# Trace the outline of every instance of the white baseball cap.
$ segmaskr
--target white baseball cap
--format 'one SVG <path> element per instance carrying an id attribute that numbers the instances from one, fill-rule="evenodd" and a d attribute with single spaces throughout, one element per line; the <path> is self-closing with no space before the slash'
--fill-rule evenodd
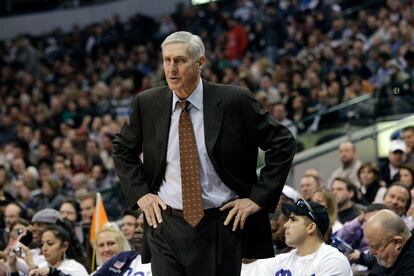
<path id="1" fill-rule="evenodd" d="M 405 145 L 404 141 L 397 139 L 396 140 L 392 140 L 390 144 L 389 151 L 390 152 L 402 151 L 402 152 L 406 153 L 407 151 L 406 145 Z"/>

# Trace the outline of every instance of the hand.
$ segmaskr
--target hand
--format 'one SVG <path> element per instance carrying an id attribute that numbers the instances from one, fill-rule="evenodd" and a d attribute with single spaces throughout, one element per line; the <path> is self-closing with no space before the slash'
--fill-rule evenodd
<path id="1" fill-rule="evenodd" d="M 29 276 L 47 276 L 49 274 L 50 270 L 48 266 L 40 268 L 38 268 L 31 270 L 30 269 Z"/>
<path id="2" fill-rule="evenodd" d="M 31 250 L 22 244 L 18 246 L 21 248 L 21 249 L 23 253 L 21 257 L 21 258 L 25 260 L 25 261 L 29 267 L 30 268 L 36 267 L 36 265 L 33 260 L 33 256 Z"/>
<path id="3" fill-rule="evenodd" d="M 144 213 L 146 218 L 149 225 L 150 226 L 154 228 L 157 228 L 157 222 L 162 224 L 162 218 L 161 211 L 159 207 L 160 205 L 164 211 L 165 209 L 166 211 L 167 207 L 165 203 L 164 203 L 158 195 L 153 194 L 149 193 L 140 198 L 137 202 L 137 203 L 140 208 Z"/>
<path id="4" fill-rule="evenodd" d="M 365 218 L 365 214 L 363 211 L 362 213 L 357 216 L 359 217 L 357 217 L 360 224 L 363 224 Z"/>
<path id="5" fill-rule="evenodd" d="M 357 262 L 355 261 L 359 260 L 361 253 L 359 250 L 355 250 L 348 256 L 348 260 L 351 262 Z"/>
<path id="6" fill-rule="evenodd" d="M 232 231 L 236 231 L 239 224 L 240 224 L 240 229 L 244 229 L 245 222 L 248 216 L 257 212 L 261 210 L 262 208 L 254 202 L 248 198 L 241 199 L 237 199 L 233 201 L 229 202 L 220 208 L 221 211 L 226 210 L 224 209 L 232 208 L 228 214 L 224 223 L 226 227 L 234 217 L 234 221 Z"/>
<path id="7" fill-rule="evenodd" d="M 8 255 L 8 259 L 7 261 L 10 268 L 11 272 L 18 272 L 17 267 L 17 256 L 12 252 L 11 251 Z"/>

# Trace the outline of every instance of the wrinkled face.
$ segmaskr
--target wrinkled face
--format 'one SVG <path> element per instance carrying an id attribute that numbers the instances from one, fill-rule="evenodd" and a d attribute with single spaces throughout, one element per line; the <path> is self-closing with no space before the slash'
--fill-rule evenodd
<path id="1" fill-rule="evenodd" d="M 41 243 L 42 244 L 41 249 L 42 253 L 49 264 L 53 266 L 63 260 L 64 254 L 64 253 L 67 249 L 68 245 L 67 242 L 66 242 L 62 244 L 62 241 L 58 239 L 52 231 L 47 231 L 43 233 Z"/>
<path id="2" fill-rule="evenodd" d="M 190 54 L 188 49 L 189 45 L 185 43 L 172 43 L 164 46 L 163 51 L 163 63 L 165 75 L 169 88 L 175 92 L 179 98 L 184 99 L 188 97 L 193 91 L 197 87 L 200 76 L 200 67 L 204 62 L 206 58 L 202 57 L 198 60 Z"/>
<path id="3" fill-rule="evenodd" d="M 408 199 L 409 195 L 410 196 L 404 188 L 400 186 L 393 186 L 388 189 L 388 190 L 384 198 L 384 203 L 387 207 L 391 209 L 400 216 L 402 216 L 406 211 L 406 206 Z"/>
<path id="4" fill-rule="evenodd" d="M 77 221 L 77 215 L 76 210 L 72 204 L 66 202 L 61 205 L 60 210 L 59 209 L 62 219 L 66 219 L 70 221 L 75 222 Z"/>
<path id="5" fill-rule="evenodd" d="M 284 225 L 285 231 L 286 244 L 291 247 L 297 247 L 303 243 L 306 239 L 308 230 L 308 224 L 304 216 L 298 216 L 293 213 L 291 213 L 288 220 Z"/>
<path id="6" fill-rule="evenodd" d="M 120 248 L 119 245 L 116 240 L 115 237 L 114 233 L 106 231 L 105 232 L 101 232 L 98 236 L 97 241 L 97 253 L 101 258 L 102 262 L 104 263 L 112 257 L 120 252 Z"/>
<path id="7" fill-rule="evenodd" d="M 386 235 L 383 231 L 378 231 L 378 229 L 373 229 L 373 227 L 367 225 L 364 232 L 367 243 L 371 254 L 376 257 L 377 261 L 381 266 L 385 267 L 389 267 L 393 266 L 400 253 L 402 246 L 400 239 L 393 236 Z"/>
<path id="8" fill-rule="evenodd" d="M 367 186 L 373 183 L 376 179 L 376 177 L 373 171 L 368 167 L 363 167 L 365 168 L 361 169 L 359 176 L 362 185 L 363 185 Z"/>
<path id="9" fill-rule="evenodd" d="M 305 200 L 310 200 L 313 194 L 314 194 L 318 187 L 318 185 L 316 181 L 313 177 L 304 177 L 301 179 L 300 188 L 300 192 L 302 196 Z"/>
<path id="10" fill-rule="evenodd" d="M 128 241 L 132 240 L 133 238 L 136 226 L 137 220 L 134 216 L 129 215 L 125 215 L 123 218 L 121 230 Z"/>
<path id="11" fill-rule="evenodd" d="M 400 180 L 403 184 L 407 185 L 407 187 L 411 187 L 413 183 L 413 178 L 411 173 L 408 169 L 404 168 L 401 168 L 399 172 Z"/>

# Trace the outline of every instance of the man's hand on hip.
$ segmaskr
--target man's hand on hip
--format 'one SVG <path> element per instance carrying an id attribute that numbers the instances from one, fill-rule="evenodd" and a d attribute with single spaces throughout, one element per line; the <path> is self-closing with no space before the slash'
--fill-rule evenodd
<path id="1" fill-rule="evenodd" d="M 150 226 L 154 228 L 157 228 L 157 223 L 162 223 L 162 216 L 160 206 L 164 210 L 168 209 L 167 208 L 166 204 L 164 203 L 158 195 L 153 194 L 149 193 L 140 198 L 137 202 L 137 203 L 140 208 L 144 213 L 146 218 L 149 225 Z"/>
<path id="2" fill-rule="evenodd" d="M 224 223 L 226 227 L 234 217 L 234 221 L 232 229 L 234 231 L 236 231 L 239 224 L 240 224 L 240 229 L 244 229 L 245 222 L 248 216 L 257 212 L 261 210 L 262 208 L 254 202 L 248 198 L 241 199 L 237 199 L 233 201 L 229 202 L 220 208 L 221 211 L 226 210 L 224 209 L 233 208 L 229 212 Z"/>

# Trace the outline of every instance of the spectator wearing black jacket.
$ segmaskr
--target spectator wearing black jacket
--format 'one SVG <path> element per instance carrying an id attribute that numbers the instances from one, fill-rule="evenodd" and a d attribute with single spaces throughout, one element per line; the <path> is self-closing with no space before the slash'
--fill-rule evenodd
<path id="1" fill-rule="evenodd" d="M 369 275 L 385 275 L 389 276 L 406 275 L 414 275 L 414 243 L 413 236 L 409 229 L 401 218 L 397 214 L 390 210 L 382 210 L 377 212 L 366 224 L 364 228 L 365 237 L 369 246 L 370 253 L 376 257 L 377 263 L 372 269 Z"/>

